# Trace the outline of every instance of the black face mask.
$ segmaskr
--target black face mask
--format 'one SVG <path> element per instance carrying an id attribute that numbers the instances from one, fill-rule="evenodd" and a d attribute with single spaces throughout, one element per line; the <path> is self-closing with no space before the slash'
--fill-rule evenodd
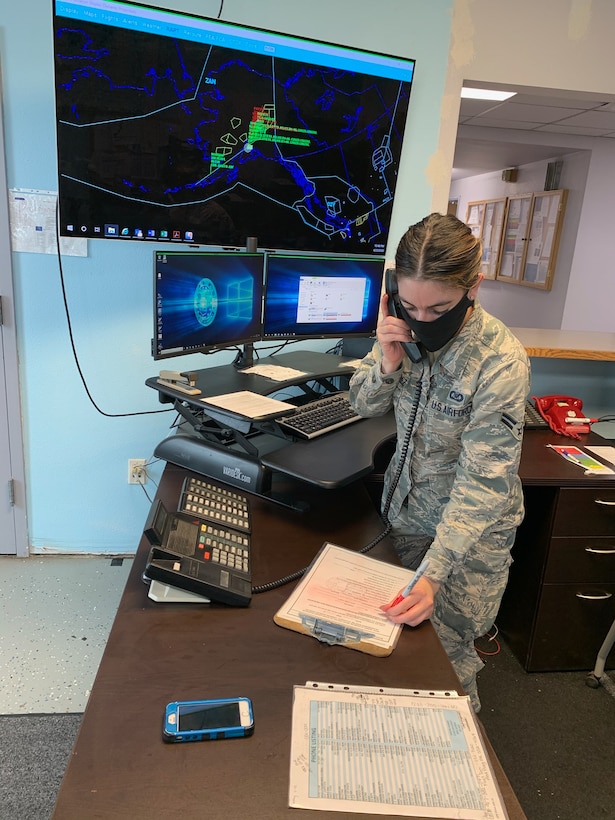
<path id="1" fill-rule="evenodd" d="M 435 351 L 440 349 L 445 345 L 455 336 L 462 326 L 468 308 L 474 306 L 474 301 L 469 299 L 466 292 L 456 305 L 433 321 L 419 321 L 411 318 L 406 309 L 402 307 L 404 318 L 418 340 L 429 351 Z"/>

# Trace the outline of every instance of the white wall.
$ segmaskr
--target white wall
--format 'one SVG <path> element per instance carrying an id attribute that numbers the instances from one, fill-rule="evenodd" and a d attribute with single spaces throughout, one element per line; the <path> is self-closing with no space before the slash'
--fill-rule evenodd
<path id="1" fill-rule="evenodd" d="M 561 328 L 579 223 L 583 205 L 587 177 L 591 154 L 590 150 L 582 150 L 560 157 L 564 162 L 559 186 L 569 191 L 552 289 L 547 291 L 521 286 L 498 280 L 494 281 L 485 280 L 481 286 L 480 301 L 487 310 L 500 318 L 508 325 L 544 328 Z M 514 196 L 519 194 L 543 191 L 548 160 L 519 166 L 516 183 L 503 182 L 499 171 L 458 180 L 451 184 L 450 199 L 458 199 L 457 215 L 465 221 L 468 202 Z M 465 139 L 480 138 L 490 129 L 465 127 L 459 130 Z M 503 138 L 511 139 L 511 131 L 505 130 Z"/>
<path id="2" fill-rule="evenodd" d="M 562 323 L 563 329 L 580 330 L 591 329 L 596 331 L 615 332 L 615 252 L 614 248 L 615 214 L 615 145 L 613 140 L 601 140 L 593 151 L 589 169 L 583 210 L 581 216 Z"/>
<path id="3" fill-rule="evenodd" d="M 430 179 L 433 185 L 433 209 L 444 211 L 449 197 L 450 178 L 459 110 L 459 93 L 464 80 L 508 83 L 556 89 L 615 93 L 615 51 L 612 40 L 615 29 L 615 4 L 609 0 L 519 0 L 512 5 L 506 0 L 456 0 L 445 95 L 442 102 L 439 147 L 430 164 Z M 615 146 L 612 140 L 592 138 L 593 146 L 583 206 L 561 326 L 566 329 L 612 332 L 614 328 L 615 280 L 611 247 L 612 215 L 615 211 Z M 515 139 L 533 142 L 536 136 L 519 130 Z M 565 137 L 558 137 L 558 145 L 570 144 Z"/>

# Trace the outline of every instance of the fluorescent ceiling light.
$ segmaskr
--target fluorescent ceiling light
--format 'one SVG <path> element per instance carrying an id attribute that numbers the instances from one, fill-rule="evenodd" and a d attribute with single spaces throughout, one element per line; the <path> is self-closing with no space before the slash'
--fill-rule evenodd
<path id="1" fill-rule="evenodd" d="M 461 92 L 461 97 L 463 98 L 484 100 L 503 101 L 511 97 L 516 95 L 516 92 L 501 91 L 497 90 L 462 87 Z"/>

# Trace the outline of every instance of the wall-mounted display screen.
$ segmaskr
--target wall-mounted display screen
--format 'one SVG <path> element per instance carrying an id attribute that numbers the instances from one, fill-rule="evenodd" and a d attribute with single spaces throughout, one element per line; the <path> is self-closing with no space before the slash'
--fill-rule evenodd
<path id="1" fill-rule="evenodd" d="M 178 251 L 155 251 L 154 258 L 154 332 L 152 351 L 154 360 L 191 353 L 206 353 L 243 343 L 260 340 L 263 285 L 264 255 L 260 254 L 224 252 Z"/>
<path id="2" fill-rule="evenodd" d="M 369 336 L 374 333 L 377 324 L 384 263 L 382 259 L 370 257 L 321 257 L 277 253 L 267 255 L 266 277 L 264 303 L 263 339 L 310 339 L 358 336 Z"/>
<path id="3" fill-rule="evenodd" d="M 304 39 L 157 8 L 113 0 L 54 0 L 54 41 L 60 234 L 118 240 L 149 240 L 243 248 L 249 237 L 257 237 L 259 248 L 346 254 L 385 254 L 415 61 Z"/>

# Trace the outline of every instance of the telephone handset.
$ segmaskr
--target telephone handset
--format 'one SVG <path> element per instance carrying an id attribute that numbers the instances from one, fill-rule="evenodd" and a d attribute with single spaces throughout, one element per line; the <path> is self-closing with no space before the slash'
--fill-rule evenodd
<path id="1" fill-rule="evenodd" d="M 388 296 L 388 309 L 390 314 L 405 321 L 407 315 L 399 299 L 397 281 L 393 269 L 387 269 L 385 275 L 385 289 Z M 422 353 L 417 343 L 413 342 L 400 342 L 400 343 L 406 354 L 413 362 L 417 363 L 422 360 Z"/>
<path id="2" fill-rule="evenodd" d="M 575 438 L 579 438 L 581 433 L 590 433 L 589 423 L 594 420 L 586 419 L 583 412 L 583 403 L 581 399 L 569 396 L 559 395 L 549 395 L 540 397 L 532 397 L 540 414 L 547 422 L 552 430 L 558 434 Z"/>

